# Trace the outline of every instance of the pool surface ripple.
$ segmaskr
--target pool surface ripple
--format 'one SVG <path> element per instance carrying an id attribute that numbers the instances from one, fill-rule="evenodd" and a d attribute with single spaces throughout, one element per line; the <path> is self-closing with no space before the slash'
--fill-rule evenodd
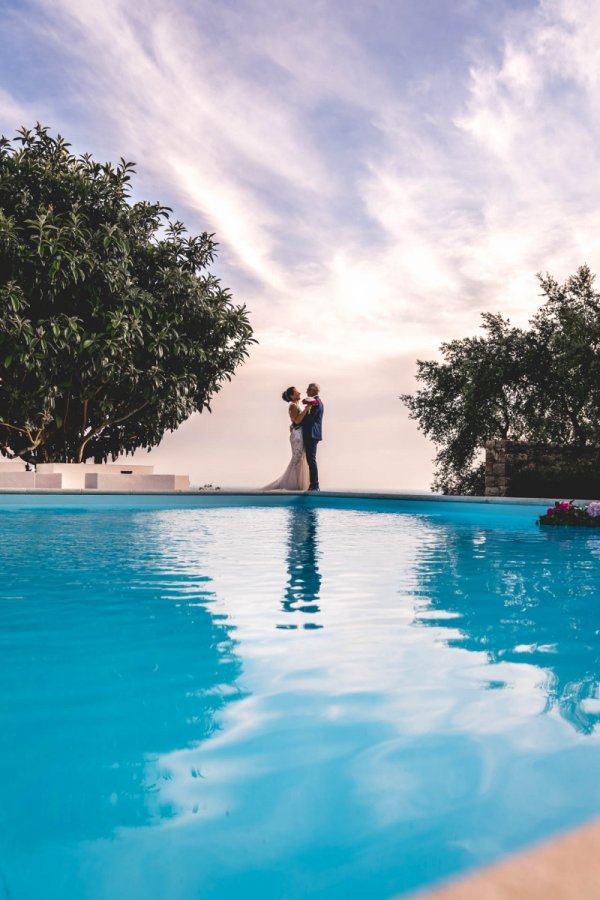
<path id="1" fill-rule="evenodd" d="M 0 899 L 30 900 L 191 900 L 195 898 L 389 898 L 431 884 L 591 818 L 600 808 L 600 533 L 538 528 L 534 507 L 401 503 L 178 506 L 175 501 L 154 507 L 4 508 L 1 514 L 0 651 L 1 700 Z"/>

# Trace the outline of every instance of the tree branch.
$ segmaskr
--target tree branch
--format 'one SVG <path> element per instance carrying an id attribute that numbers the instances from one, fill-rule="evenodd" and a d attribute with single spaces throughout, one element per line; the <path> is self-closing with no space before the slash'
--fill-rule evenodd
<path id="1" fill-rule="evenodd" d="M 96 426 L 86 437 L 79 447 L 77 456 L 77 460 L 80 464 L 83 460 L 83 453 L 88 443 L 103 432 L 108 426 L 119 424 L 139 412 L 148 405 L 150 401 L 145 401 L 144 403 L 119 418 L 104 422 L 100 425 Z"/>
<path id="2" fill-rule="evenodd" d="M 24 428 L 11 425 L 3 421 L 0 421 L 0 426 L 16 431 L 27 436 L 31 441 L 31 435 L 28 430 Z"/>

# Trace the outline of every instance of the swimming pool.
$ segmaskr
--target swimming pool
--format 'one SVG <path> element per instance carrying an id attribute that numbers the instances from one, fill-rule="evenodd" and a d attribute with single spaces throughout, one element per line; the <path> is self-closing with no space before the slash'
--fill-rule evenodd
<path id="1" fill-rule="evenodd" d="M 0 497 L 2 579 L 1 584 L 0 898 L 155 900 L 203 898 L 385 898 L 423 887 L 589 818 L 600 810 L 598 767 L 600 704 L 600 536 L 582 530 L 539 529 L 535 523 L 539 508 L 526 506 L 294 497 L 41 497 Z"/>

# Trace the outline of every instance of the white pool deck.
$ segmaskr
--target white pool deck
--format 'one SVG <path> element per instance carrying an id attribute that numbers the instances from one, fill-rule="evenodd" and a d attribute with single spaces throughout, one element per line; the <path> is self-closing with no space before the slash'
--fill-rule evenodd
<path id="1" fill-rule="evenodd" d="M 212 490 L 196 489 L 150 489 L 131 490 L 126 487 L 122 489 L 76 488 L 35 488 L 1 487 L 0 495 L 55 496 L 81 495 L 90 496 L 106 495 L 151 496 L 175 496 L 195 498 L 234 498 L 272 500 L 275 506 L 287 501 L 296 502 L 300 497 L 314 501 L 329 499 L 369 500 L 384 501 L 450 503 L 468 504 L 513 505 L 537 507 L 554 505 L 556 498 L 525 498 L 445 495 L 425 492 L 399 491 L 358 491 L 344 490 L 311 492 L 267 491 L 256 489 L 216 489 Z M 578 498 L 577 503 L 586 503 L 592 501 Z"/>
<path id="2" fill-rule="evenodd" d="M 542 842 L 534 847 L 511 855 L 496 864 L 465 877 L 459 877 L 443 887 L 413 895 L 413 900 L 497 900 L 597 900 L 600 896 L 600 819 L 592 823 L 573 830 L 556 838 Z"/>

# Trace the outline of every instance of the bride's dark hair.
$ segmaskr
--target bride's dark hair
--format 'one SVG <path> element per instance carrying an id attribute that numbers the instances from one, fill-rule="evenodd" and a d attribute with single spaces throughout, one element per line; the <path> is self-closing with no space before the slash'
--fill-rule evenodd
<path id="1" fill-rule="evenodd" d="M 282 399 L 286 402 L 291 402 L 292 396 L 295 389 L 294 386 L 292 386 L 282 393 Z"/>

